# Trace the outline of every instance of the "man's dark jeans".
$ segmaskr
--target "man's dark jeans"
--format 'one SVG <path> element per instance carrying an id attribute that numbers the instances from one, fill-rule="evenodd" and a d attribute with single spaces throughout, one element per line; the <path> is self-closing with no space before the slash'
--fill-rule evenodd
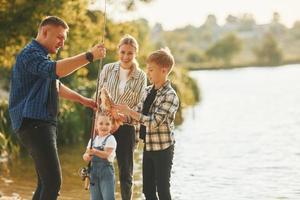
<path id="1" fill-rule="evenodd" d="M 127 125 L 123 125 L 112 135 L 114 135 L 117 142 L 116 157 L 117 157 L 119 173 L 119 177 L 121 190 L 121 194 L 122 200 L 131 200 L 132 196 L 133 174 L 133 156 L 135 145 L 135 130 L 133 126 Z"/>
<path id="2" fill-rule="evenodd" d="M 21 128 L 17 131 L 17 135 L 19 139 L 28 151 L 34 161 L 36 173 L 37 173 L 38 181 L 37 187 L 32 200 L 56 200 L 60 189 L 61 183 L 61 169 L 59 160 L 58 156 L 56 140 L 57 137 L 56 132 L 56 126 L 52 123 L 40 120 L 28 119 L 24 119 Z"/>
<path id="3" fill-rule="evenodd" d="M 147 200 L 171 200 L 170 187 L 170 178 L 174 152 L 174 145 L 173 145 L 164 150 L 158 151 L 145 151 L 144 149 L 143 156 L 143 192 Z M 156 193 L 158 193 L 158 199 Z"/>

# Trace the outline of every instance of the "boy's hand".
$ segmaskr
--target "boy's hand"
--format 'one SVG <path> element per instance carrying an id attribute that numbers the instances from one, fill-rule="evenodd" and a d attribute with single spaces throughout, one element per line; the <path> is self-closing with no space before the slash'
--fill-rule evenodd
<path id="1" fill-rule="evenodd" d="M 124 114 L 125 115 L 129 115 L 131 109 L 130 109 L 128 105 L 124 104 L 115 104 L 113 107 L 113 109 L 115 109 L 120 113 Z"/>

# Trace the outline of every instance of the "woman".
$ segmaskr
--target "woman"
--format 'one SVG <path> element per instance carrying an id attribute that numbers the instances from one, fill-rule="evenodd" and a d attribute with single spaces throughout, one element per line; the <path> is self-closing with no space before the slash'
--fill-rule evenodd
<path id="1" fill-rule="evenodd" d="M 138 51 L 138 44 L 135 38 L 130 35 L 125 35 L 120 41 L 118 45 L 118 56 L 119 60 L 117 62 L 106 64 L 100 74 L 99 85 L 99 91 L 103 86 L 109 92 L 115 104 L 127 104 L 130 108 L 134 108 L 139 102 L 147 82 L 146 75 L 139 67 L 136 58 Z M 133 164 L 133 154 L 136 140 L 139 140 L 135 136 L 135 128 L 131 125 L 121 125 L 113 134 L 117 142 L 116 157 L 117 157 L 122 200 L 130 200 L 132 195 Z"/>

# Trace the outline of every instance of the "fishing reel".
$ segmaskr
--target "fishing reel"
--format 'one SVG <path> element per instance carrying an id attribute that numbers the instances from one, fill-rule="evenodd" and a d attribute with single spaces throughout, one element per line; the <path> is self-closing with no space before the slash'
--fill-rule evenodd
<path id="1" fill-rule="evenodd" d="M 87 167 L 83 167 L 79 169 L 79 175 L 81 178 L 83 182 L 84 180 L 84 188 L 85 190 L 89 190 L 90 181 L 90 177 L 89 168 Z"/>
<path id="2" fill-rule="evenodd" d="M 90 173 L 89 175 L 89 171 L 88 167 L 81 167 L 83 168 L 79 169 L 79 175 L 81 178 L 83 182 L 86 178 L 87 177 L 89 177 Z"/>

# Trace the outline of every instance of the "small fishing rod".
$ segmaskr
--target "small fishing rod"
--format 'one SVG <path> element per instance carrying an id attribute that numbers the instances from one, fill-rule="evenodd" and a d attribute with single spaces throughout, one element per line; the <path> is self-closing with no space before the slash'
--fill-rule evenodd
<path id="1" fill-rule="evenodd" d="M 84 186 L 85 190 L 88 190 L 89 188 L 90 182 L 90 178 L 91 160 L 88 164 L 87 168 L 82 168 L 80 172 L 80 173 L 83 178 L 82 178 L 84 181 Z M 99 64 L 98 68 L 98 72 L 96 88 L 96 98 L 95 100 L 97 105 L 97 109 L 100 107 L 99 102 L 99 92 L 100 78 L 100 74 L 102 70 L 103 62 L 103 58 L 101 58 Z M 97 110 L 94 110 L 93 113 L 92 123 L 91 127 L 90 136 L 90 149 L 92 149 L 93 142 L 95 133 L 95 123 L 97 112 Z M 103 30 L 102 39 L 101 41 L 104 46 L 104 41 L 106 34 L 106 1 L 108 0 L 104 0 L 104 8 L 103 19 L 104 21 L 103 26 Z"/>

